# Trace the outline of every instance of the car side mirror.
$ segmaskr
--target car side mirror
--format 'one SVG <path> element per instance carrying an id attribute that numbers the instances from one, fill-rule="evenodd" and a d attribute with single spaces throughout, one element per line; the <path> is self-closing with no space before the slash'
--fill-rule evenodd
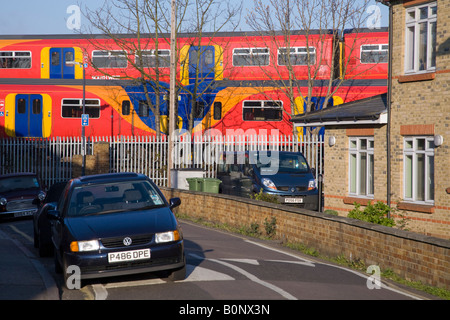
<path id="1" fill-rule="evenodd" d="M 50 210 L 47 212 L 47 216 L 49 220 L 60 220 L 60 212 L 57 210 Z"/>
<path id="2" fill-rule="evenodd" d="M 170 209 L 173 209 L 181 204 L 181 199 L 177 197 L 175 198 L 171 198 L 169 201 L 169 205 Z"/>

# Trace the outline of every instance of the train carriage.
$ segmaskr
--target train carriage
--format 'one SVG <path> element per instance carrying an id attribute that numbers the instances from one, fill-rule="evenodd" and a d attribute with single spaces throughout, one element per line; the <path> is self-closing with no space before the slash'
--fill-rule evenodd
<path id="1" fill-rule="evenodd" d="M 304 112 L 305 103 L 297 92 L 294 107 L 284 92 L 283 83 L 290 77 L 299 85 L 294 88 L 307 95 L 308 72 L 315 74 L 315 80 L 324 84 L 313 87 L 313 100 L 315 108 L 323 108 L 327 80 L 341 77 L 346 62 L 345 82 L 326 105 L 334 105 L 364 98 L 386 92 L 387 66 L 385 57 L 388 40 L 387 30 L 367 31 L 358 35 L 347 31 L 345 39 L 337 39 L 331 34 L 312 33 L 307 40 L 303 32 L 293 33 L 289 47 L 284 45 L 282 36 L 271 37 L 240 33 L 223 33 L 197 40 L 182 34 L 178 39 L 179 54 L 177 67 L 178 95 L 177 108 L 179 129 L 189 129 L 189 116 L 194 115 L 194 132 L 200 132 L 212 128 L 224 134 L 229 130 L 252 130 L 256 133 L 277 129 L 280 134 L 291 134 L 293 130 L 289 115 Z M 89 125 L 85 127 L 87 136 L 154 135 L 156 130 L 167 134 L 169 85 L 169 65 L 170 47 L 166 38 L 156 42 L 151 37 L 145 40 L 144 51 L 135 52 L 136 39 L 125 34 L 113 40 L 95 36 L 74 36 L 5 36 L 0 39 L 0 137 L 29 137 L 80 136 L 83 93 L 83 86 L 86 94 L 85 113 L 89 115 Z M 150 82 L 145 86 L 151 101 L 147 101 L 143 85 L 132 80 L 142 76 L 133 65 L 138 61 L 145 64 Z M 343 51 L 340 57 L 333 56 L 331 48 L 338 40 Z M 158 104 L 160 115 L 158 124 L 149 104 Z M 348 53 L 351 46 L 358 48 Z M 155 78 L 157 70 L 159 78 Z"/>

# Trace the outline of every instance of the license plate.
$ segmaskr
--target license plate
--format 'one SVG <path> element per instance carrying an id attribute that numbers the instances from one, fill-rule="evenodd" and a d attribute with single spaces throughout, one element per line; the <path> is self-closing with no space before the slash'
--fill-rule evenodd
<path id="1" fill-rule="evenodd" d="M 33 215 L 36 210 L 29 210 L 21 212 L 16 212 L 14 213 L 14 217 L 21 217 Z"/>
<path id="2" fill-rule="evenodd" d="M 285 203 L 303 203 L 303 198 L 285 198 Z"/>
<path id="3" fill-rule="evenodd" d="M 150 259 L 150 249 L 139 249 L 141 250 L 124 251 L 120 252 L 108 253 L 108 262 L 111 263 L 139 260 Z"/>

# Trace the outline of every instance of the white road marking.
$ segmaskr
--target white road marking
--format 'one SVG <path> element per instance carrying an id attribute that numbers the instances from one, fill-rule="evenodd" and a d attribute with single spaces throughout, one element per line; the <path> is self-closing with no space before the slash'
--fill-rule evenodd
<path id="1" fill-rule="evenodd" d="M 104 285 L 100 284 L 96 284 L 92 285 L 93 291 L 94 289 L 95 300 L 106 300 L 108 296 L 108 289 L 131 287 L 144 286 L 151 285 L 166 284 L 167 282 L 159 278 L 155 278 L 151 279 L 132 281 L 117 282 L 109 283 Z M 205 268 L 188 264 L 186 265 L 187 271 L 187 278 L 183 280 L 176 282 L 184 282 L 207 281 L 226 281 L 235 280 L 234 278 L 228 275 Z"/>
<path id="2" fill-rule="evenodd" d="M 25 233 L 19 230 L 18 228 L 13 225 L 9 225 L 10 228 L 14 230 L 14 231 L 22 236 L 26 239 L 31 242 L 34 242 L 34 239 Z"/>
<path id="3" fill-rule="evenodd" d="M 274 251 L 280 253 L 294 258 L 302 261 L 306 263 L 304 264 L 308 264 L 313 267 L 314 267 L 314 265 L 313 261 L 300 257 L 297 255 L 289 253 L 285 251 L 279 250 L 275 248 L 269 246 L 256 242 L 248 240 L 243 240 L 246 242 L 254 245 L 259 246 L 268 250 Z"/>
<path id="4" fill-rule="evenodd" d="M 262 280 L 258 278 L 254 275 L 250 273 L 243 269 L 226 262 L 216 259 L 205 258 L 197 255 L 195 254 L 189 254 L 194 257 L 198 259 L 210 261 L 218 263 L 228 267 L 240 273 L 252 281 L 268 288 L 279 294 L 289 300 L 297 300 L 296 298 L 287 292 L 280 288 L 272 284 Z"/>
<path id="5" fill-rule="evenodd" d="M 101 284 L 93 284 L 92 287 L 94 291 L 95 296 L 95 300 L 106 300 L 108 295 L 108 293 L 105 287 Z"/>
<path id="6" fill-rule="evenodd" d="M 254 259 L 219 259 L 222 260 L 230 261 L 234 262 L 238 262 L 254 265 L 259 265 L 259 264 L 258 260 Z"/>
<path id="7" fill-rule="evenodd" d="M 222 273 L 209 269 L 197 266 L 195 266 L 187 264 L 187 271 L 188 277 L 185 279 L 178 282 L 203 281 L 224 281 L 235 280 L 234 278 L 226 274 Z"/>
<path id="8" fill-rule="evenodd" d="M 310 260 L 304 259 L 294 254 L 291 254 L 287 252 L 280 250 L 249 240 L 244 240 L 247 242 L 264 248 L 270 250 L 275 251 L 300 260 L 304 260 L 303 264 L 314 267 L 314 263 Z M 361 273 L 357 271 L 336 265 L 325 263 L 319 263 L 322 265 L 333 267 L 352 273 L 361 277 L 367 280 L 370 276 Z M 420 300 L 420 298 L 416 296 L 410 294 L 396 289 L 388 286 L 381 282 L 381 288 L 389 290 L 401 294 L 411 298 Z M 272 260 L 276 262 L 295 263 L 290 261 Z"/>
<path id="9" fill-rule="evenodd" d="M 266 260 L 264 261 L 272 262 L 287 263 L 294 264 L 303 265 L 311 267 L 315 267 L 315 265 L 309 262 L 297 261 L 281 260 Z"/>

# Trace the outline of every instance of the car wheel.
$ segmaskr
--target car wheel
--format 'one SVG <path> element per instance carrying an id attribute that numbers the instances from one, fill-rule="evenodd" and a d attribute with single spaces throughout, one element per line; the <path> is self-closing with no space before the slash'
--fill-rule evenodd
<path id="1" fill-rule="evenodd" d="M 45 245 L 45 240 L 44 242 L 41 235 L 39 235 L 38 238 L 38 249 L 40 257 L 47 257 L 52 255 L 53 247 L 52 245 Z"/>
<path id="2" fill-rule="evenodd" d="M 184 266 L 178 269 L 172 270 L 172 271 L 168 277 L 168 280 L 171 281 L 180 281 L 185 279 L 186 275 L 186 260 L 184 257 Z"/>

